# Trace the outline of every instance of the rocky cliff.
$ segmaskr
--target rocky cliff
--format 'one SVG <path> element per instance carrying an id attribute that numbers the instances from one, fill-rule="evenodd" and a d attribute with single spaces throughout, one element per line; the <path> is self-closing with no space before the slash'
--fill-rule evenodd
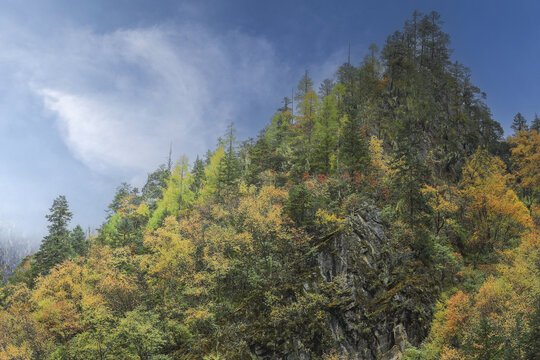
<path id="1" fill-rule="evenodd" d="M 430 274 L 421 270 L 423 266 L 407 247 L 391 239 L 388 230 L 375 207 L 366 206 L 363 211 L 350 217 L 345 230 L 334 236 L 328 244 L 321 248 L 317 258 L 322 280 L 325 285 L 329 285 L 336 291 L 332 296 L 333 300 L 328 309 L 328 325 L 339 354 L 351 359 L 399 359 L 407 342 L 417 344 L 426 336 L 435 298 L 433 280 Z"/>

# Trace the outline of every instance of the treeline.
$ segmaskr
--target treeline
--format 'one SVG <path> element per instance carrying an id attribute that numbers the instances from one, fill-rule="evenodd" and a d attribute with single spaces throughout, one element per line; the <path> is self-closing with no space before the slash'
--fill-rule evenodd
<path id="1" fill-rule="evenodd" d="M 0 359 L 126 359 L 251 358 L 255 353 L 280 358 L 300 349 L 314 359 L 341 356 L 327 323 L 329 312 L 340 310 L 338 285 L 323 280 L 317 267 L 317 254 L 326 241 L 342 231 L 350 215 L 371 206 L 379 209 L 391 238 L 387 250 L 412 254 L 403 259 L 399 273 L 432 275 L 429 280 L 416 281 L 413 286 L 440 299 L 436 307 L 419 297 L 410 306 L 434 312 L 431 330 L 424 343 L 412 343 L 406 351 L 407 358 L 424 359 L 534 359 L 538 352 L 537 338 L 540 295 L 540 262 L 538 228 L 540 217 L 540 141 L 538 116 L 530 126 L 520 113 L 513 120 L 514 135 L 505 141 L 500 124 L 494 121 L 479 89 L 471 83 L 468 69 L 450 59 L 449 36 L 442 31 L 439 15 L 414 13 L 402 29 L 389 36 L 380 54 L 375 45 L 359 65 L 343 64 L 332 79 L 325 79 L 316 90 L 307 70 L 300 80 L 293 100 L 288 97 L 256 139 L 238 142 L 232 124 L 213 150 L 190 164 L 187 159 L 158 167 L 141 190 L 122 183 L 108 209 L 108 217 L 95 236 L 86 237 L 80 226 L 69 231 L 71 216 L 65 197 L 58 197 L 49 211 L 49 231 L 36 255 L 26 258 L 2 291 L 0 318 Z M 370 322 L 365 318 L 365 337 L 370 335 Z M 429 328 L 432 318 L 421 320 Z"/>

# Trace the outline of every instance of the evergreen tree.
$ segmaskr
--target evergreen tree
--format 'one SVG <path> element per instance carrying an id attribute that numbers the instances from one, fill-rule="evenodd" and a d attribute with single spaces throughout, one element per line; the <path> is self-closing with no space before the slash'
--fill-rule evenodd
<path id="1" fill-rule="evenodd" d="M 86 236 L 81 226 L 77 225 L 70 233 L 70 243 L 74 253 L 79 256 L 84 256 L 88 249 L 88 241 Z"/>
<path id="2" fill-rule="evenodd" d="M 518 112 L 514 117 L 513 120 L 511 127 L 514 131 L 514 135 L 522 131 L 527 131 L 528 129 L 527 121 L 526 120 L 521 113 Z"/>
<path id="3" fill-rule="evenodd" d="M 310 90 L 311 92 L 313 87 L 313 82 L 309 75 L 309 71 L 305 69 L 305 72 L 301 79 L 300 79 L 299 83 L 297 87 L 297 91 L 295 95 L 295 100 L 299 101 L 297 102 L 302 102 Z"/>
<path id="4" fill-rule="evenodd" d="M 360 123 L 359 117 L 351 118 L 346 115 L 341 120 L 341 135 L 339 152 L 340 156 L 341 169 L 347 171 L 351 176 L 354 172 L 365 173 L 366 167 L 369 162 L 369 155 L 367 143 L 367 137 L 365 132 Z"/>
<path id="5" fill-rule="evenodd" d="M 312 88 L 313 83 L 307 70 L 297 86 L 298 91 L 296 96 L 298 112 L 296 119 L 295 127 L 297 134 L 294 146 L 296 154 L 296 166 L 295 171 L 296 175 L 310 172 L 310 164 L 313 146 L 313 133 L 316 117 L 318 110 L 318 98 Z"/>
<path id="6" fill-rule="evenodd" d="M 531 130 L 537 130 L 535 131 L 540 132 L 540 118 L 536 113 L 535 116 L 531 124 Z"/>
<path id="7" fill-rule="evenodd" d="M 191 190 L 192 192 L 197 193 L 201 190 L 203 185 L 205 181 L 204 162 L 197 156 L 195 161 L 193 167 L 192 171 L 193 181 L 191 185 Z"/>
<path id="8" fill-rule="evenodd" d="M 221 190 L 230 191 L 236 184 L 241 174 L 241 166 L 236 149 L 234 133 L 235 132 L 233 122 L 228 127 L 228 129 L 225 138 L 222 142 L 222 146 L 224 146 L 225 151 L 224 155 L 219 164 L 218 184 L 218 194 L 220 194 Z"/>
<path id="9" fill-rule="evenodd" d="M 311 165 L 314 172 L 320 174 L 329 174 L 332 167 L 335 162 L 335 158 L 337 147 L 337 132 L 339 127 L 338 116 L 335 97 L 330 95 L 323 99 L 323 103 L 320 111 L 317 117 L 314 130 L 314 142 L 313 159 Z"/>
<path id="10" fill-rule="evenodd" d="M 149 174 L 146 182 L 142 189 L 141 197 L 144 202 L 146 202 L 150 209 L 155 209 L 155 205 L 157 201 L 161 198 L 163 190 L 166 188 L 167 180 L 171 174 L 171 170 L 167 167 L 165 165 L 161 165 L 158 169 L 153 172 Z M 133 190 L 126 188 L 122 190 L 122 195 L 125 196 L 133 192 Z M 117 207 L 116 204 L 112 206 Z"/>
<path id="11" fill-rule="evenodd" d="M 318 94 L 321 99 L 323 99 L 331 94 L 335 85 L 333 80 L 329 79 L 325 79 L 320 85 L 319 87 Z"/>
<path id="12" fill-rule="evenodd" d="M 482 316 L 477 326 L 472 331 L 472 338 L 466 349 L 467 353 L 471 355 L 473 359 L 484 360 L 492 360 L 501 359 L 502 348 L 503 340 L 500 334 L 500 330 L 496 326 L 492 324 L 488 317 Z"/>
<path id="13" fill-rule="evenodd" d="M 34 276 L 48 273 L 53 266 L 60 263 L 72 255 L 73 250 L 70 243 L 70 232 L 67 227 L 72 218 L 72 214 L 69 210 L 68 203 L 65 196 L 61 195 L 54 200 L 49 213 L 46 217 L 49 223 L 48 227 L 49 233 L 44 237 L 39 250 L 36 254 L 32 272 Z"/>
<path id="14" fill-rule="evenodd" d="M 138 189 L 125 182 L 124 182 L 118 187 L 117 187 L 115 195 L 113 201 L 108 205 L 107 212 L 107 217 L 109 218 L 115 214 L 121 207 L 124 200 L 127 196 L 131 196 L 136 197 L 138 196 Z"/>
<path id="15" fill-rule="evenodd" d="M 277 109 L 280 113 L 285 113 L 289 111 L 292 111 L 292 104 L 291 99 L 287 98 L 289 97 L 284 97 L 282 101 L 283 105 L 283 106 Z"/>

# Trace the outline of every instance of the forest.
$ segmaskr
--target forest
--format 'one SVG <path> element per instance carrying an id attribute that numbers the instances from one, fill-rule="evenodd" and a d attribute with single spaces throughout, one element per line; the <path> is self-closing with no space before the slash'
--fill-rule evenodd
<path id="1" fill-rule="evenodd" d="M 127 182 L 120 185 L 96 234 L 70 222 L 73 216 L 66 196 L 57 196 L 46 215 L 48 230 L 38 251 L 22 259 L 0 287 L 0 360 L 9 359 L 329 359 L 540 359 L 540 117 L 528 120 L 518 112 L 512 122 L 513 133 L 507 139 L 485 102 L 486 94 L 473 84 L 467 67 L 452 59 L 449 35 L 443 32 L 440 14 L 415 12 L 380 48 L 372 44 L 360 64 L 343 63 L 332 77 L 315 85 L 308 70 L 301 76 L 292 98 L 285 97 L 256 139 L 238 140 L 233 123 L 217 141 L 214 148 L 191 162 L 184 157 L 156 167 L 140 190 Z"/>

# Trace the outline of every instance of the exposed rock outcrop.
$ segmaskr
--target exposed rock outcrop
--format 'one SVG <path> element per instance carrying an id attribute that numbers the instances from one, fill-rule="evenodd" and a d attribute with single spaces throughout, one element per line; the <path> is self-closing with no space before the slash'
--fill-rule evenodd
<path id="1" fill-rule="evenodd" d="M 334 284 L 337 293 L 332 295 L 334 300 L 330 305 L 328 323 L 339 352 L 350 359 L 376 359 L 393 360 L 402 358 L 402 352 L 407 342 L 418 344 L 426 334 L 432 307 L 435 296 L 428 290 L 430 287 L 429 274 L 419 276 L 412 271 L 414 266 L 421 266 L 407 247 L 396 244 L 388 237 L 387 230 L 376 208 L 366 206 L 364 211 L 349 218 L 347 228 L 331 240 L 318 254 L 318 262 L 322 278 L 325 284 Z"/>

